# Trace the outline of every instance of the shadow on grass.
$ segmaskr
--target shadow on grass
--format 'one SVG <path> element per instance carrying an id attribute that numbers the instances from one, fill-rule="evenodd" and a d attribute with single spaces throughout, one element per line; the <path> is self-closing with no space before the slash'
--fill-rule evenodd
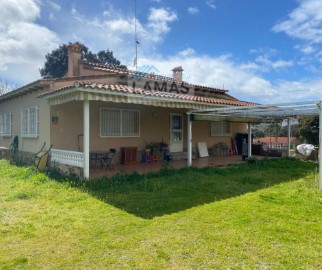
<path id="1" fill-rule="evenodd" d="M 176 170 L 170 167 L 164 167 L 160 172 L 156 173 L 140 174 L 136 173 L 128 174 L 118 174 L 111 178 L 102 178 L 95 180 L 84 182 L 75 182 L 75 185 L 101 200 L 116 207 L 141 218 L 150 219 L 155 217 L 173 213 L 187 209 L 196 206 L 237 196 L 283 182 L 295 180 L 303 176 L 314 169 L 315 164 L 292 159 L 285 159 L 273 159 L 258 161 L 252 164 L 244 164 L 223 168 L 208 167 L 203 169 L 191 168 Z"/>

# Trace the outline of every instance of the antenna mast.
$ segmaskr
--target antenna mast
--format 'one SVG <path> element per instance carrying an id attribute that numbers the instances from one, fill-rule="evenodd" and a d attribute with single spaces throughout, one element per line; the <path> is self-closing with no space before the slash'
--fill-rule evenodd
<path id="1" fill-rule="evenodd" d="M 137 70 L 138 58 L 137 59 L 138 52 L 138 48 L 137 31 L 137 13 L 136 0 L 134 0 L 134 16 L 135 14 L 134 18 L 135 34 L 135 54 L 134 65 L 136 70 Z"/>

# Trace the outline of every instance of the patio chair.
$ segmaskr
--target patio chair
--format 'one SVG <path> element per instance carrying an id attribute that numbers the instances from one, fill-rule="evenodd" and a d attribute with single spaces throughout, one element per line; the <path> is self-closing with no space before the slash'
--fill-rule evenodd
<path id="1" fill-rule="evenodd" d="M 50 146 L 48 150 L 44 150 L 45 148 L 45 144 L 46 144 L 45 142 L 39 152 L 36 153 L 34 159 L 34 163 L 37 169 L 42 172 L 43 171 L 44 171 L 47 165 L 50 151 L 52 147 L 52 145 Z"/>
<path id="2" fill-rule="evenodd" d="M 106 166 L 106 170 L 109 169 L 111 170 L 115 168 L 115 161 L 116 153 L 116 149 L 112 148 L 110 148 L 108 152 L 102 157 L 101 162 L 101 167 L 103 168 L 105 164 Z"/>

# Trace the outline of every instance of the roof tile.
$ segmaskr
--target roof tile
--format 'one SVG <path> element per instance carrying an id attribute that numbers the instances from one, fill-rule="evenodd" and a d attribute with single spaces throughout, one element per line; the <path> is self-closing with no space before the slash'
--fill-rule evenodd
<path id="1" fill-rule="evenodd" d="M 235 100 L 231 100 L 215 98 L 198 96 L 180 94 L 165 92 L 151 90 L 147 90 L 140 88 L 135 88 L 125 85 L 112 85 L 100 83 L 92 82 L 85 83 L 81 82 L 78 86 L 90 89 L 95 89 L 111 91 L 132 94 L 149 96 L 158 98 L 158 97 L 170 99 L 175 100 L 186 100 L 199 102 L 206 103 L 227 105 L 244 106 L 255 105 L 254 103 Z M 41 94 L 36 97 L 40 97 L 39 98 L 47 96 L 58 93 L 62 93 L 66 90 L 72 89 L 77 86 L 66 86 L 61 88 L 49 91 Z"/>

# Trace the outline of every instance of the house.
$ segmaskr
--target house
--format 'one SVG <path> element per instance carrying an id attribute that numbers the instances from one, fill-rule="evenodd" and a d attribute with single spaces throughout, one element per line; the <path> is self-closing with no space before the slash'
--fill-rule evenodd
<path id="1" fill-rule="evenodd" d="M 9 147 L 15 135 L 19 135 L 19 150 L 28 155 L 37 152 L 45 142 L 47 147 L 53 145 L 52 152 L 52 161 L 81 168 L 81 172 L 85 178 L 90 177 L 89 172 L 90 152 L 106 151 L 110 147 L 116 148 L 120 161 L 122 153 L 130 155 L 129 162 L 141 162 L 141 153 L 147 142 L 167 142 L 170 153 L 181 152 L 186 149 L 187 141 L 187 113 L 192 110 L 228 106 L 241 106 L 252 105 L 252 103 L 241 101 L 229 95 L 227 90 L 192 84 L 182 80 L 183 67 L 177 67 L 173 69 L 173 78 L 158 75 L 151 73 L 144 73 L 81 61 L 81 46 L 77 43 L 68 46 L 68 71 L 65 77 L 57 79 L 41 79 L 26 85 L 20 88 L 0 96 L 0 147 Z M 237 132 L 242 132 L 246 130 L 246 124 L 237 122 L 225 122 L 195 121 L 192 128 L 193 138 L 192 144 L 195 149 L 196 142 L 204 142 L 209 146 L 219 143 L 229 145 Z"/>

